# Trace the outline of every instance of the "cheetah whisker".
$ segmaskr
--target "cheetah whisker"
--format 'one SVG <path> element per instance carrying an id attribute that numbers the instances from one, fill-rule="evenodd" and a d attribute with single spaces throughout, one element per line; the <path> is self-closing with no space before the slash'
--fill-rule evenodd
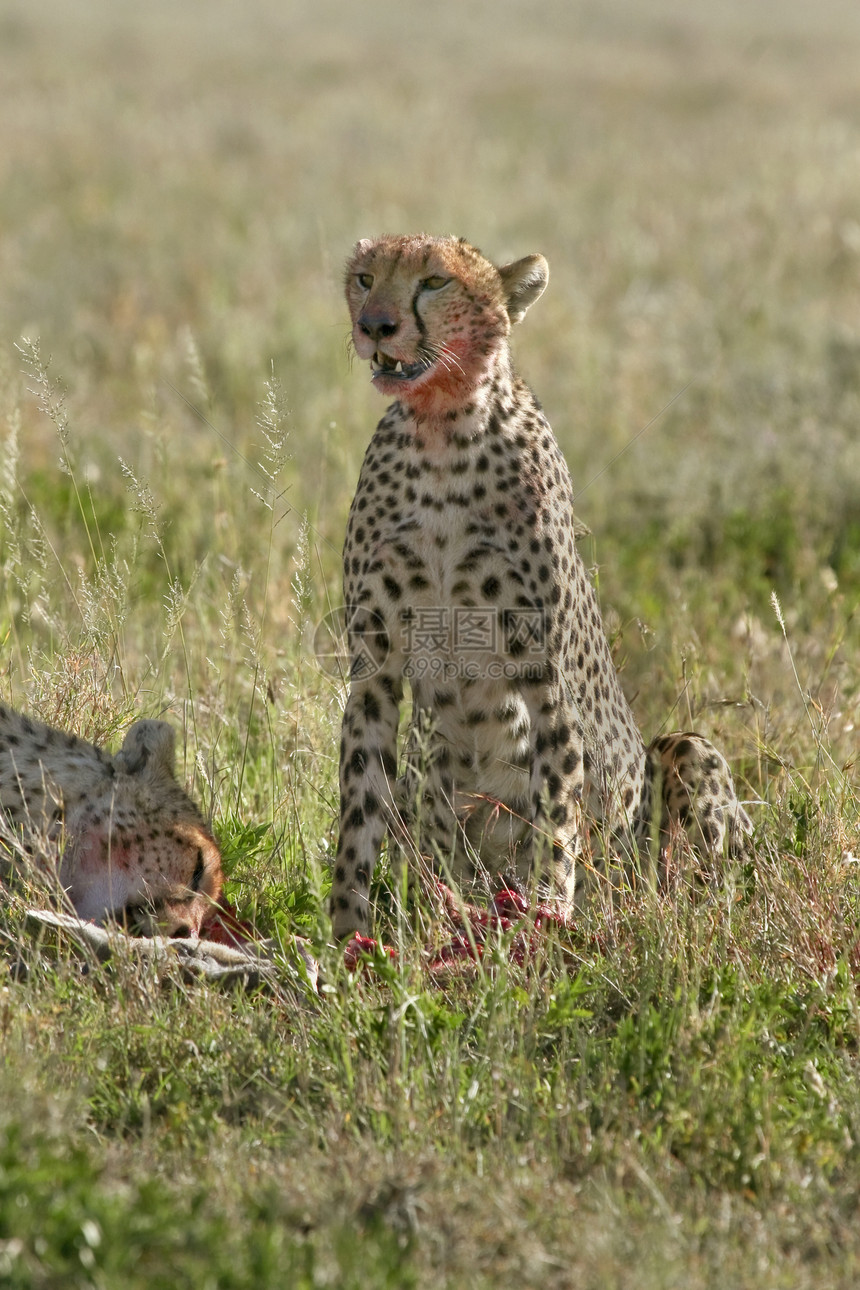
<path id="1" fill-rule="evenodd" d="M 445 344 L 437 348 L 436 355 L 436 359 L 445 370 L 449 372 L 456 370 L 462 375 L 466 375 L 462 365 L 457 357 Z"/>

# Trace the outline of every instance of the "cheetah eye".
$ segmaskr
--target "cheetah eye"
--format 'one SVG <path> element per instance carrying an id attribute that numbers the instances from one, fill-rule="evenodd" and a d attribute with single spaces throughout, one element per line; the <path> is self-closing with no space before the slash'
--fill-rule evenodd
<path id="1" fill-rule="evenodd" d="M 368 291 L 372 285 L 374 280 L 373 275 L 366 273 L 360 273 L 356 275 L 356 279 L 361 288 Z"/>
<path id="2" fill-rule="evenodd" d="M 421 283 L 422 290 L 437 291 L 448 284 L 452 280 L 442 276 L 436 275 L 423 280 Z"/>

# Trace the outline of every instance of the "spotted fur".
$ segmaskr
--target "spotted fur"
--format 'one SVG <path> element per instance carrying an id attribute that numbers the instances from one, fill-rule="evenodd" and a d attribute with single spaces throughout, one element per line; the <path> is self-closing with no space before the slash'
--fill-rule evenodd
<path id="1" fill-rule="evenodd" d="M 419 848 L 462 882 L 485 872 L 546 880 L 565 907 L 574 902 L 589 867 L 577 862 L 588 827 L 600 824 L 616 849 L 629 854 L 650 844 L 652 792 L 662 780 L 662 827 L 679 818 L 707 851 L 741 851 L 750 826 L 722 755 L 698 735 L 673 735 L 645 748 L 610 657 L 595 593 L 575 545 L 572 484 L 566 463 L 537 400 L 512 367 L 507 336 L 547 285 L 548 266 L 540 254 L 497 268 L 465 240 L 418 235 L 359 242 L 347 267 L 346 289 L 356 353 L 371 364 L 373 384 L 393 400 L 368 446 L 348 522 L 344 551 L 344 590 L 351 654 L 350 691 L 344 715 L 340 762 L 340 832 L 330 909 L 336 938 L 368 929 L 371 874 L 386 831 L 417 836 Z M 398 719 L 406 679 L 411 687 L 414 712 L 403 779 L 396 781 Z"/>
<path id="2" fill-rule="evenodd" d="M 116 756 L 84 740 L 0 705 L 0 795 L 7 866 L 30 858 L 33 869 L 45 879 L 55 878 L 81 918 L 103 922 L 115 916 L 137 933 L 197 936 L 203 918 L 220 893 L 222 877 L 219 848 L 198 809 L 174 778 L 175 735 L 165 722 L 142 719 L 131 726 Z"/>

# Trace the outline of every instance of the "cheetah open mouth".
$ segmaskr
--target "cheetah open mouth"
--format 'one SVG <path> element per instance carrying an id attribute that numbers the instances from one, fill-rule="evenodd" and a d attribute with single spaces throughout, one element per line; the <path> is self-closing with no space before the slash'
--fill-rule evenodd
<path id="1" fill-rule="evenodd" d="M 420 359 L 413 363 L 409 364 L 400 359 L 394 359 L 378 351 L 371 358 L 370 362 L 372 373 L 372 380 L 382 376 L 387 380 L 393 380 L 405 382 L 415 380 L 434 365 L 432 359 Z"/>

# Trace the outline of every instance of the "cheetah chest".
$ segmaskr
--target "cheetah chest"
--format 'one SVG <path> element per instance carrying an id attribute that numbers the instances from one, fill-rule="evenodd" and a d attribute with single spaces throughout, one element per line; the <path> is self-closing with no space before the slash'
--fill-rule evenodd
<path id="1" fill-rule="evenodd" d="M 370 572 L 350 589 L 349 598 L 378 605 L 388 634 L 393 670 L 410 683 L 415 714 L 429 713 L 434 758 L 446 792 L 453 792 L 465 811 L 474 811 L 474 795 L 497 800 L 520 811 L 528 800 L 533 715 L 522 684 L 530 669 L 540 671 L 543 661 L 533 608 L 522 594 L 522 580 L 498 536 L 486 508 L 405 509 L 399 523 L 382 531 L 369 563 Z M 415 749 L 422 742 L 416 728 L 410 742 Z"/>

